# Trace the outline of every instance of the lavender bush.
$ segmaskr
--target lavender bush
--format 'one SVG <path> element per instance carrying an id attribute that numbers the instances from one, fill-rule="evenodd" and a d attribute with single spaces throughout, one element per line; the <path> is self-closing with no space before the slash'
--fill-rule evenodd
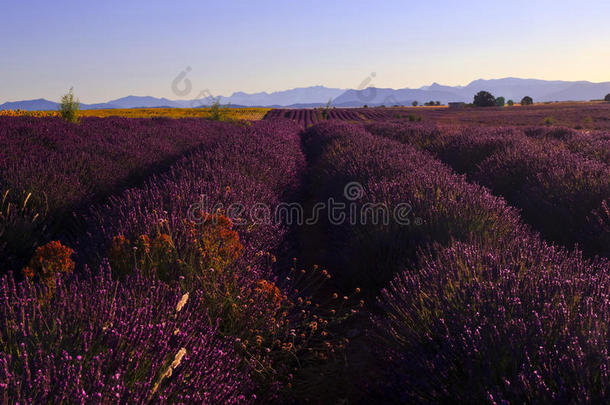
<path id="1" fill-rule="evenodd" d="M 0 190 L 5 208 L 10 203 L 19 211 L 27 200 L 27 215 L 17 218 L 15 210 L 7 215 L 5 209 L 0 216 L 0 268 L 18 270 L 29 258 L 37 245 L 47 242 L 50 238 L 71 237 L 80 232 L 78 216 L 72 216 L 73 211 L 81 212 L 92 203 L 129 185 L 133 185 L 166 166 L 188 150 L 211 142 L 233 126 L 196 119 L 172 120 L 168 119 L 84 118 L 79 125 L 72 125 L 58 118 L 0 117 Z M 38 228 L 33 229 L 28 218 L 36 215 Z"/>
<path id="2" fill-rule="evenodd" d="M 508 202 L 521 210 L 525 220 L 550 240 L 568 246 L 578 243 L 588 255 L 610 255 L 607 244 L 608 236 L 603 226 L 599 226 L 598 215 L 603 201 L 610 196 L 610 166 L 603 162 L 607 141 L 603 134 L 588 135 L 565 128 L 528 128 L 522 131 L 511 128 L 439 128 L 405 123 L 375 123 L 367 126 L 370 131 L 379 135 L 417 146 L 430 152 L 457 170 L 467 174 L 470 179 L 490 188 L 494 194 L 505 198 Z"/>
<path id="3" fill-rule="evenodd" d="M 104 265 L 94 274 L 88 271 L 73 279 L 60 279 L 51 298 L 43 288 L 26 282 L 16 283 L 10 273 L 0 279 L 0 398 L 7 402 L 24 403 L 72 402 L 79 403 L 140 403 L 149 402 L 246 403 L 253 402 L 253 384 L 248 374 L 240 366 L 240 359 L 234 352 L 232 339 L 219 337 L 203 311 L 202 295 L 194 291 L 185 296 L 179 289 L 135 274 L 122 282 L 112 280 L 108 266 Z"/>
<path id="4" fill-rule="evenodd" d="M 358 221 L 354 224 L 333 225 L 326 223 L 317 237 L 323 239 L 328 247 L 323 262 L 332 264 L 331 268 L 340 273 L 339 280 L 350 288 L 363 287 L 374 294 L 394 273 L 416 257 L 417 252 L 434 242 L 447 244 L 452 238 L 467 241 L 481 239 L 500 244 L 525 230 L 516 211 L 506 205 L 504 201 L 489 194 L 487 190 L 467 182 L 433 157 L 410 146 L 371 135 L 360 127 L 344 123 L 329 122 L 314 126 L 304 134 L 304 144 L 313 166 L 311 185 L 315 201 L 326 201 L 330 196 L 341 202 L 355 204 L 357 213 L 367 203 L 385 204 L 393 214 L 398 204 L 408 204 L 407 223 L 397 222 L 394 214 L 388 224 Z M 346 184 L 355 181 L 363 186 L 363 197 L 356 201 L 347 201 L 343 193 Z"/>
<path id="5" fill-rule="evenodd" d="M 16 197 L 23 193 L 32 193 L 32 199 L 40 199 L 44 194 L 51 210 L 68 208 L 93 202 L 94 196 L 105 195 L 129 184 L 131 180 L 146 177 L 161 165 L 167 163 L 192 148 L 211 141 L 230 128 L 230 125 L 195 119 L 170 120 L 166 119 L 84 118 L 80 125 L 71 125 L 55 118 L 3 117 L 0 121 L 0 190 L 10 190 Z"/>
<path id="6" fill-rule="evenodd" d="M 579 131 L 566 128 L 531 127 L 523 130 L 527 135 L 547 142 L 550 140 L 557 140 L 562 141 L 569 150 L 587 157 L 601 161 L 610 165 L 610 135 L 608 132 L 584 130 Z"/>
<path id="7" fill-rule="evenodd" d="M 299 127 L 287 121 L 271 122 L 259 122 L 246 129 L 234 127 L 224 133 L 223 137 L 213 144 L 186 156 L 175 164 L 164 174 L 152 177 L 141 187 L 127 190 L 120 195 L 110 198 L 106 204 L 91 209 L 89 237 L 83 244 L 94 243 L 96 251 L 104 252 L 112 238 L 119 235 L 133 238 L 153 232 L 161 221 L 168 223 L 180 245 L 185 237 L 185 223 L 189 221 L 189 209 L 196 208 L 191 214 L 199 216 L 216 207 L 225 210 L 232 204 L 237 203 L 243 208 L 241 212 L 227 213 L 232 220 L 244 220 L 236 228 L 246 248 L 247 256 L 251 257 L 259 251 L 273 251 L 278 248 L 288 228 L 283 224 L 258 218 L 253 208 L 257 203 L 266 205 L 272 212 L 280 201 L 291 198 L 299 187 L 301 174 L 305 164 L 304 157 L 300 149 Z"/>
<path id="8" fill-rule="evenodd" d="M 608 388 L 610 367 L 608 324 L 610 320 L 610 264 L 606 261 L 586 261 L 578 251 L 570 253 L 547 244 L 534 237 L 523 236 L 501 247 L 478 244 L 456 243 L 425 259 L 417 269 L 400 273 L 382 293 L 379 303 L 387 312 L 376 320 L 386 358 L 391 365 L 387 367 L 386 385 L 376 393 L 400 402 L 441 403 L 449 402 L 474 403 L 606 403 L 610 398 Z"/>
<path id="9" fill-rule="evenodd" d="M 594 239 L 607 239 L 607 234 L 592 235 L 589 227 L 589 219 L 595 210 L 600 209 L 603 201 L 610 196 L 610 167 L 603 163 L 585 158 L 560 148 L 552 148 L 542 145 L 530 145 L 526 147 L 511 147 L 501 154 L 494 154 L 482 163 L 473 178 L 492 189 L 494 193 L 504 196 L 509 202 L 522 209 L 524 218 L 550 240 L 569 246 L 579 242 L 588 254 L 610 255 L 609 246 L 602 248 Z M 592 236 L 594 241 L 588 241 Z"/>
<path id="10" fill-rule="evenodd" d="M 113 263 L 131 263 L 169 281 L 178 281 L 186 291 L 200 291 L 209 315 L 218 321 L 219 332 L 239 338 L 240 351 L 257 384 L 257 394 L 266 401 L 275 400 L 281 391 L 290 396 L 293 375 L 315 365 L 333 363 L 346 343 L 335 327 L 358 306 L 359 298 L 331 299 L 322 305 L 315 295 L 329 275 L 325 270 L 285 269 L 275 263 L 275 254 L 284 249 L 290 225 L 270 218 L 261 222 L 252 217 L 252 209 L 263 203 L 272 213 L 281 201 L 290 200 L 297 192 L 306 161 L 300 149 L 299 127 L 288 121 L 270 121 L 258 123 L 226 133 L 215 144 L 186 156 L 161 175 L 153 177 L 141 187 L 127 190 L 104 205 L 93 207 L 89 219 L 89 235 L 81 240 L 78 247 L 81 263 L 91 260 L 96 253 L 102 256 L 110 253 Z M 217 216 L 211 223 L 227 224 L 221 227 L 193 221 L 191 217 L 193 204 L 201 204 L 204 195 L 204 206 L 196 205 L 195 217 Z M 236 202 L 245 210 L 236 219 L 227 207 Z"/>

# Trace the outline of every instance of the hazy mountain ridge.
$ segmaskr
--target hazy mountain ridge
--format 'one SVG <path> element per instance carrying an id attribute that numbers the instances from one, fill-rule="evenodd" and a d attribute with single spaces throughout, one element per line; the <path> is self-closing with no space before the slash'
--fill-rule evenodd
<path id="1" fill-rule="evenodd" d="M 401 89 L 381 88 L 372 87 L 360 90 L 331 88 L 320 86 L 305 87 L 269 93 L 265 92 L 254 93 L 234 92 L 230 97 L 220 96 L 220 104 L 232 106 L 308 108 L 326 105 L 330 98 L 333 106 L 348 107 L 386 105 L 410 105 L 414 100 L 421 104 L 428 101 L 439 101 L 443 104 L 454 101 L 472 102 L 474 95 L 481 90 L 489 91 L 497 97 L 502 95 L 507 100 L 511 99 L 517 102 L 525 96 L 530 96 L 536 101 L 586 101 L 604 98 L 606 94 L 610 94 L 610 82 L 596 83 L 585 81 L 550 81 L 535 79 L 504 78 L 487 80 L 481 79 L 472 82 L 465 86 L 446 86 L 436 83 L 416 89 L 405 88 Z M 128 96 L 104 103 L 88 104 L 81 104 L 82 109 L 121 108 L 158 108 L 162 107 L 181 108 L 190 108 L 210 105 L 213 100 L 209 98 L 190 100 L 174 100 L 145 96 Z M 12 109 L 33 110 L 54 110 L 58 108 L 58 103 L 42 99 L 5 102 L 0 105 L 0 110 Z"/>
<path id="2" fill-rule="evenodd" d="M 603 99 L 605 95 L 610 93 L 610 82 L 594 83 L 583 81 L 574 82 L 562 81 L 549 81 L 534 79 L 505 78 L 488 80 L 478 79 L 465 86 L 443 86 L 436 83 L 419 89 L 376 89 L 354 90 L 348 91 L 336 99 L 333 104 L 338 106 L 379 105 L 410 105 L 413 101 L 417 101 L 421 104 L 427 101 L 439 101 L 444 104 L 453 101 L 472 102 L 475 94 L 481 91 L 488 91 L 497 97 L 502 96 L 507 100 L 511 99 L 518 103 L 524 96 L 530 96 L 536 101 L 542 102 L 549 101 L 587 101 L 595 99 Z M 371 97 L 371 93 L 375 93 L 375 97 Z"/>

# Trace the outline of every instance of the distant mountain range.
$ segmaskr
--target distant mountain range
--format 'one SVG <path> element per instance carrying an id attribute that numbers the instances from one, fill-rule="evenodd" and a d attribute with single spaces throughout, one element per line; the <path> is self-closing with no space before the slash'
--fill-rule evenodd
<path id="1" fill-rule="evenodd" d="M 378 88 L 359 90 L 349 90 L 333 100 L 333 105 L 339 106 L 378 105 L 410 105 L 414 101 L 421 103 L 428 101 L 439 101 L 444 104 L 451 102 L 472 102 L 475 94 L 482 90 L 490 92 L 496 97 L 503 96 L 507 100 L 511 99 L 518 103 L 524 96 L 531 96 L 536 102 L 557 101 L 585 101 L 603 99 L 610 91 L 610 82 L 594 83 L 583 81 L 576 82 L 560 81 L 548 81 L 532 79 L 504 78 L 505 79 L 481 80 L 476 80 L 465 86 L 444 86 L 437 83 L 417 89 L 386 89 Z"/>
<path id="2" fill-rule="evenodd" d="M 264 92 L 251 94 L 236 92 L 228 97 L 220 96 L 220 104 L 238 107 L 309 108 L 323 106 L 332 100 L 332 106 L 345 107 L 392 105 L 410 105 L 415 101 L 421 104 L 428 101 L 439 101 L 444 104 L 451 102 L 472 102 L 474 95 L 481 90 L 488 91 L 497 97 L 502 96 L 507 100 L 511 99 L 518 102 L 525 96 L 531 96 L 536 102 L 557 101 L 586 101 L 603 98 L 610 93 L 610 82 L 598 83 L 583 81 L 572 82 L 566 81 L 549 81 L 533 79 L 505 78 L 488 80 L 476 80 L 465 86 L 446 86 L 436 83 L 416 89 L 405 88 L 401 89 L 379 88 L 371 87 L 360 90 L 331 88 L 320 86 L 307 87 L 269 93 Z M 81 104 L 82 109 L 145 108 L 180 108 L 209 106 L 213 100 L 204 98 L 192 100 L 174 100 L 144 96 L 129 96 L 97 104 Z M 58 103 L 43 99 L 5 102 L 0 105 L 0 110 L 8 109 L 35 110 L 54 110 L 58 108 Z"/>

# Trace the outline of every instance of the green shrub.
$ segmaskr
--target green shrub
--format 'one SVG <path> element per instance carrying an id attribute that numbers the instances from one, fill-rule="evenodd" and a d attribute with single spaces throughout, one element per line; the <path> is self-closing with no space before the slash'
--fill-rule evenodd
<path id="1" fill-rule="evenodd" d="M 323 109 L 322 114 L 322 119 L 324 120 L 328 120 L 329 118 L 329 111 L 331 106 L 332 100 L 330 98 L 325 108 Z"/>
<path id="2" fill-rule="evenodd" d="M 70 88 L 69 92 L 63 96 L 62 96 L 60 104 L 60 116 L 66 121 L 74 123 L 78 122 L 78 115 L 80 107 L 80 101 L 74 97 L 73 88 Z"/>
<path id="3" fill-rule="evenodd" d="M 214 100 L 214 101 L 210 107 L 210 114 L 209 119 L 216 121 L 223 121 L 226 117 L 228 113 L 228 107 L 221 107 L 220 102 L 220 97 L 219 97 Z"/>

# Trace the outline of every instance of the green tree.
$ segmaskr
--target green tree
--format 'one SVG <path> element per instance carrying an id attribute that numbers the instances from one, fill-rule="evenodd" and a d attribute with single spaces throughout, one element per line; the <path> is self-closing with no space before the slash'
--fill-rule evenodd
<path id="1" fill-rule="evenodd" d="M 79 119 L 78 115 L 80 107 L 80 103 L 78 99 L 75 100 L 75 97 L 73 92 L 73 88 L 70 88 L 69 92 L 63 96 L 62 96 L 59 108 L 60 116 L 65 120 L 69 122 L 76 123 Z"/>
<path id="2" fill-rule="evenodd" d="M 322 119 L 324 120 L 328 120 L 329 118 L 329 112 L 331 105 L 332 101 L 332 97 L 328 102 L 326 106 L 322 111 Z"/>
<path id="3" fill-rule="evenodd" d="M 511 99 L 507 101 L 507 105 L 509 106 L 513 106 L 514 105 L 514 101 Z"/>
<path id="4" fill-rule="evenodd" d="M 418 101 L 413 101 L 412 104 L 412 106 L 416 107 L 417 105 L 418 107 Z"/>
<path id="5" fill-rule="evenodd" d="M 221 97 L 219 97 L 215 99 L 210 107 L 210 114 L 209 119 L 217 121 L 221 121 L 224 117 L 227 112 L 225 108 L 221 108 L 220 101 Z"/>
<path id="6" fill-rule="evenodd" d="M 489 107 L 496 106 L 496 100 L 494 96 L 490 93 L 486 91 L 481 91 L 475 95 L 473 104 L 478 107 Z"/>
<path id="7" fill-rule="evenodd" d="M 606 95 L 604 100 L 607 102 L 610 102 L 610 94 L 608 94 Z"/>
<path id="8" fill-rule="evenodd" d="M 497 107 L 504 107 L 505 105 L 505 98 L 501 96 L 497 98 L 496 98 L 495 102 Z"/>
<path id="9" fill-rule="evenodd" d="M 533 99 L 529 96 L 525 96 L 521 101 L 520 105 L 532 105 L 533 103 Z"/>

